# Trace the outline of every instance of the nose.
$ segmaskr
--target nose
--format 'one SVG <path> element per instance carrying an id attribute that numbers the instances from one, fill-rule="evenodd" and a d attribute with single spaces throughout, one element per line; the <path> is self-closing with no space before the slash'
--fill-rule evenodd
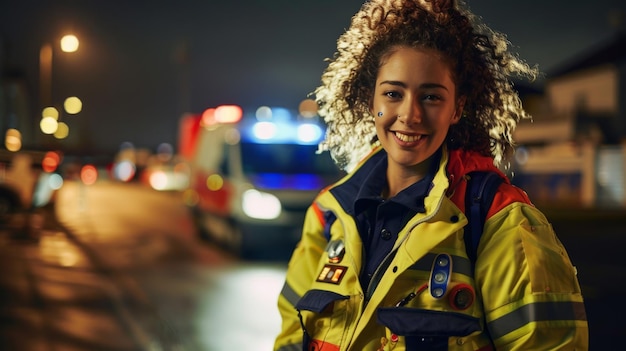
<path id="1" fill-rule="evenodd" d="M 422 123 L 423 111 L 421 106 L 418 101 L 416 101 L 413 99 L 406 99 L 401 109 L 399 109 L 398 120 L 403 123 L 409 125 Z"/>

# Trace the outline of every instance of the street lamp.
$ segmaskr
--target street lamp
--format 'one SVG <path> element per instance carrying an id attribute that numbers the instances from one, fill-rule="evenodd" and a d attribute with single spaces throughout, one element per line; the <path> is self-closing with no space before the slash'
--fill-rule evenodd
<path id="1" fill-rule="evenodd" d="M 52 75 L 53 49 L 53 45 L 49 43 L 45 43 L 40 50 L 40 104 L 43 109 L 40 124 L 40 130 L 46 134 L 53 134 L 58 139 L 64 139 L 69 134 L 69 128 L 66 123 L 59 121 L 59 112 L 53 107 L 52 86 Z M 60 47 L 63 52 L 71 53 L 77 51 L 79 46 L 79 42 L 76 36 L 70 34 L 62 37 L 60 41 Z M 70 114 L 74 114 L 79 113 L 83 103 L 76 97 L 71 97 L 65 100 L 64 108 L 66 112 Z"/>
<path id="2" fill-rule="evenodd" d="M 45 43 L 40 50 L 40 103 L 42 108 L 52 104 L 52 72 L 53 50 L 53 46 L 49 43 Z M 60 42 L 61 51 L 69 53 L 74 52 L 78 49 L 79 42 L 76 36 L 70 34 L 63 37 Z"/>
<path id="3" fill-rule="evenodd" d="M 48 107 L 52 107 L 52 74 L 53 46 L 49 43 L 44 43 L 40 49 L 39 65 L 40 71 L 39 81 L 40 87 L 39 92 L 40 104 L 40 108 L 43 108 L 42 114 L 45 118 L 48 113 Z M 22 146 L 22 134 L 18 129 L 12 128 L 7 130 L 7 132 L 4 137 L 4 145 L 8 151 L 19 151 Z M 60 43 L 61 50 L 68 53 L 75 52 L 78 48 L 79 42 L 76 36 L 70 34 L 61 38 Z M 70 101 L 68 113 L 73 114 L 80 112 L 82 104 L 78 98 L 74 98 Z M 61 122 L 60 129 L 54 136 L 62 139 L 67 136 L 68 131 L 64 123 Z M 42 131 L 50 129 L 50 122 L 47 120 L 40 124 Z M 30 129 L 33 133 L 35 129 Z M 57 122 L 55 118 L 53 122 Z"/>

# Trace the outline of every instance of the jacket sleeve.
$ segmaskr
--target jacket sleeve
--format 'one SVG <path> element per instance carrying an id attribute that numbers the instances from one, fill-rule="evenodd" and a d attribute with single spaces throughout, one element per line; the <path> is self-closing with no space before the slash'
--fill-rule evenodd
<path id="1" fill-rule="evenodd" d="M 530 204 L 514 203 L 505 207 L 486 221 L 484 234 L 479 245 L 475 276 L 477 285 L 483 301 L 487 328 L 497 350 L 588 350 L 588 327 L 582 295 L 575 269 L 564 247 L 557 237 L 551 225 L 542 213 Z"/>
<path id="2" fill-rule="evenodd" d="M 309 288 L 318 272 L 316 272 L 318 262 L 325 249 L 327 242 L 324 236 L 325 221 L 322 213 L 314 203 L 307 211 L 300 240 L 293 253 L 288 265 L 285 283 L 278 299 L 278 307 L 282 320 L 281 330 L 275 341 L 274 351 L 302 349 L 303 332 L 295 305 Z"/>

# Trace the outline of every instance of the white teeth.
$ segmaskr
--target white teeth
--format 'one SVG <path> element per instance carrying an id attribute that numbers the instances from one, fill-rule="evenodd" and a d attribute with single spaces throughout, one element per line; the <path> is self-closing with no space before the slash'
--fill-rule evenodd
<path id="1" fill-rule="evenodd" d="M 421 135 L 417 135 L 409 136 L 411 135 L 402 134 L 398 132 L 395 132 L 395 136 L 400 140 L 404 142 L 414 142 L 420 140 L 422 136 Z"/>

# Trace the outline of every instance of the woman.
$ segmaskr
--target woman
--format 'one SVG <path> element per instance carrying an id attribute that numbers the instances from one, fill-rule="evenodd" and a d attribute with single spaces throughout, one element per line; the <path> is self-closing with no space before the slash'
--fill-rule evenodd
<path id="1" fill-rule="evenodd" d="M 508 51 L 507 39 L 481 24 L 473 14 L 454 1 L 371 0 L 353 18 L 350 28 L 338 39 L 338 51 L 322 76 L 322 84 L 316 91 L 316 98 L 329 129 L 322 146 L 348 174 L 343 179 L 321 192 L 306 214 L 302 237 L 290 260 L 285 285 L 277 303 L 284 322 L 274 345 L 277 350 L 587 350 L 588 332 L 583 300 L 574 267 L 547 219 L 530 201 L 523 191 L 513 186 L 498 167 L 512 150 L 511 133 L 520 119 L 528 118 L 510 81 L 512 75 L 534 77 L 537 72 Z M 468 221 L 464 211 L 468 174 L 473 171 L 495 171 L 503 180 L 490 207 L 475 262 L 469 260 L 463 230 Z"/>

